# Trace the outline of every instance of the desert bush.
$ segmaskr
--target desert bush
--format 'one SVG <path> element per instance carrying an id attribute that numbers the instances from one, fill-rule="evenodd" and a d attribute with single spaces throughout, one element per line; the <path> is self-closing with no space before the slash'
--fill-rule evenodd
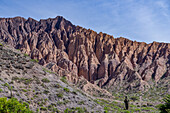
<path id="1" fill-rule="evenodd" d="M 162 113 L 170 113 L 170 95 L 168 95 L 162 100 L 166 103 L 162 104 L 160 104 L 157 106 L 161 112 Z"/>
<path id="2" fill-rule="evenodd" d="M 30 61 L 38 63 L 39 61 L 36 59 L 30 59 Z"/>
<path id="3" fill-rule="evenodd" d="M 30 56 L 28 54 L 24 53 L 24 55 L 25 57 Z"/>
<path id="4" fill-rule="evenodd" d="M 59 88 L 61 88 L 61 85 L 57 84 L 55 85 L 54 86 L 54 87 Z"/>
<path id="5" fill-rule="evenodd" d="M 43 90 L 45 91 L 42 93 L 46 94 L 51 93 L 47 90 Z"/>
<path id="6" fill-rule="evenodd" d="M 77 95 L 77 92 L 76 91 L 72 91 L 73 94 Z"/>
<path id="7" fill-rule="evenodd" d="M 57 93 L 59 94 L 56 94 L 58 98 L 62 98 L 63 96 L 63 94 L 61 93 Z"/>
<path id="8" fill-rule="evenodd" d="M 51 81 L 46 78 L 43 79 L 41 81 L 45 83 L 49 83 Z"/>
<path id="9" fill-rule="evenodd" d="M 60 80 L 65 83 L 67 83 L 66 77 L 64 75 Z"/>
<path id="10" fill-rule="evenodd" d="M 51 74 L 55 74 L 55 72 L 53 72 L 45 68 L 43 68 L 43 71 L 47 72 Z"/>
<path id="11" fill-rule="evenodd" d="M 139 97 L 135 96 L 132 96 L 130 99 L 134 101 L 135 101 L 139 100 Z"/>
<path id="12" fill-rule="evenodd" d="M 22 89 L 23 92 L 27 92 L 27 90 L 26 89 Z"/>
<path id="13" fill-rule="evenodd" d="M 46 111 L 49 110 L 45 107 L 41 107 L 40 110 Z"/>
<path id="14" fill-rule="evenodd" d="M 0 88 L 0 92 L 3 92 L 2 88 L 1 90 Z"/>
<path id="15" fill-rule="evenodd" d="M 34 112 L 29 109 L 29 104 L 24 102 L 25 103 L 20 103 L 16 98 L 12 98 L 7 100 L 7 98 L 6 97 L 2 97 L 1 99 L 0 97 L 0 113 L 32 113 Z"/>
<path id="16" fill-rule="evenodd" d="M 67 88 L 64 88 L 65 93 L 66 92 L 70 92 L 71 91 Z"/>
<path id="17" fill-rule="evenodd" d="M 4 45 L 0 43 L 0 46 L 2 46 Z"/>
<path id="18" fill-rule="evenodd" d="M 72 110 L 68 108 L 67 107 L 64 111 L 64 113 L 68 113 L 72 112 Z"/>
<path id="19" fill-rule="evenodd" d="M 64 111 L 64 113 L 75 113 L 73 112 L 79 113 L 86 113 L 87 112 L 86 108 L 83 108 L 77 107 L 75 108 L 70 108 L 72 109 L 66 108 Z M 76 111 L 77 111 L 78 112 L 76 112 Z"/>
<path id="20" fill-rule="evenodd" d="M 85 104 L 84 101 L 81 101 L 77 103 L 80 105 L 84 105 Z"/>

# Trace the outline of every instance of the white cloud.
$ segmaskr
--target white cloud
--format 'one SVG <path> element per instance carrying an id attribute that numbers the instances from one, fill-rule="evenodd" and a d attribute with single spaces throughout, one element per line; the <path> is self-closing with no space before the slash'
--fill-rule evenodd
<path id="1" fill-rule="evenodd" d="M 115 37 L 123 36 L 129 38 L 133 40 L 150 42 L 155 41 L 163 41 L 170 42 L 170 31 L 169 33 L 170 25 L 170 0 L 88 0 L 84 1 L 78 0 L 62 0 L 58 1 L 54 0 L 36 0 L 25 1 L 21 0 L 13 1 L 9 2 L 9 0 L 2 0 L 7 4 L 4 6 L 0 2 L 0 16 L 7 17 L 16 15 L 20 15 L 26 17 L 32 17 L 36 19 L 52 17 L 59 15 L 63 16 L 74 24 L 82 26 L 88 28 L 92 29 L 98 32 L 102 31 L 112 35 Z"/>
<path id="2" fill-rule="evenodd" d="M 166 9 L 168 8 L 168 6 L 165 2 L 161 0 L 162 1 L 156 1 L 157 6 L 161 8 Z"/>

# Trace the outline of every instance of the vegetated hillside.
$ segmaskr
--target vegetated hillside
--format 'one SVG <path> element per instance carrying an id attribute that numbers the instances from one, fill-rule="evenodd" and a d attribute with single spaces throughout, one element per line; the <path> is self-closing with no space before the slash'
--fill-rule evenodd
<path id="1" fill-rule="evenodd" d="M 103 111 L 103 107 L 93 101 L 96 99 L 92 97 L 85 93 L 75 86 L 72 85 L 74 84 L 69 84 L 69 83 L 65 77 L 59 77 L 58 74 L 54 73 L 38 64 L 36 60 L 32 60 L 27 54 L 23 54 L 18 50 L 13 49 L 8 47 L 3 45 L 4 46 L 0 46 L 0 97 L 5 97 L 9 98 L 14 97 L 21 101 L 23 101 L 29 103 L 31 109 L 35 111 L 38 109 L 42 111 L 50 112 L 55 111 L 59 111 L 63 112 L 66 108 L 73 108 L 79 110 L 84 110 L 89 112 L 94 111 Z"/>
<path id="2" fill-rule="evenodd" d="M 151 86 L 153 82 L 158 82 L 164 78 L 169 81 L 170 71 L 170 43 L 161 43 L 155 42 L 148 44 L 141 42 L 132 41 L 125 38 L 112 38 L 114 37 L 103 33 L 98 34 L 92 30 L 83 28 L 78 26 L 72 25 L 73 24 L 60 16 L 54 18 L 44 19 L 37 21 L 31 18 L 25 19 L 21 17 L 9 18 L 0 18 L 0 38 L 4 41 L 10 44 L 14 47 L 31 56 L 31 58 L 39 60 L 39 64 L 43 65 L 62 76 L 67 75 L 68 79 L 74 83 L 78 81 L 78 76 L 82 76 L 92 83 L 96 84 L 101 87 L 104 87 L 110 90 L 129 91 L 134 90 L 147 91 Z"/>
<path id="3" fill-rule="evenodd" d="M 125 98 L 121 97 L 117 99 L 111 95 L 105 90 L 98 87 L 90 83 L 85 79 L 80 77 L 77 82 L 77 86 L 68 81 L 66 77 L 61 77 L 57 74 L 38 64 L 37 60 L 32 59 L 26 54 L 21 53 L 20 51 L 13 48 L 0 41 L 0 98 L 5 97 L 9 99 L 13 97 L 18 99 L 20 102 L 24 102 L 28 103 L 30 109 L 34 111 L 34 112 L 43 113 L 55 112 L 58 113 L 71 113 L 75 112 L 82 113 L 93 113 L 91 112 L 98 113 L 107 113 L 107 112 L 111 113 L 118 112 L 127 113 L 128 111 L 124 110 L 124 106 L 123 101 L 120 100 Z M 141 112 L 159 112 L 154 106 L 156 106 L 151 102 L 147 101 L 143 102 L 139 101 L 136 96 L 131 97 L 130 107 L 129 111 L 136 113 Z M 91 93 L 93 95 L 88 95 Z M 3 109 L 1 105 L 1 110 Z"/>

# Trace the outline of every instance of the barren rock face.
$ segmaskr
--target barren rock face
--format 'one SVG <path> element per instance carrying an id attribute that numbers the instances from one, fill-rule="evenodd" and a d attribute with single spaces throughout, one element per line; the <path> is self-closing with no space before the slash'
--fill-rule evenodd
<path id="1" fill-rule="evenodd" d="M 31 18 L 25 19 L 20 17 L 10 18 L 0 18 L 0 38 L 4 41 L 10 44 L 16 48 L 21 50 L 25 53 L 29 54 L 33 59 L 38 59 L 40 64 L 45 66 L 61 75 L 68 75 L 71 81 L 75 80 L 79 76 L 83 76 L 89 81 L 93 83 L 97 84 L 101 87 L 110 87 L 123 86 L 132 89 L 137 87 L 141 90 L 144 90 L 144 86 L 148 86 L 148 82 L 152 80 L 158 81 L 164 77 L 170 76 L 169 69 L 170 71 L 170 43 L 159 43 L 155 42 L 148 44 L 141 42 L 132 41 L 125 38 L 112 38 L 114 37 L 103 33 L 98 34 L 92 30 L 73 25 L 62 17 L 59 16 L 55 18 L 37 21 Z"/>

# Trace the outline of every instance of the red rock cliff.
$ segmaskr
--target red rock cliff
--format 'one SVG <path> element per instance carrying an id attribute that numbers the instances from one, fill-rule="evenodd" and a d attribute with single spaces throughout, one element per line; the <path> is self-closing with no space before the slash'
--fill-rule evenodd
<path id="1" fill-rule="evenodd" d="M 124 86 L 131 89 L 137 87 L 142 90 L 143 90 L 145 86 L 148 86 L 148 82 L 152 80 L 158 81 L 162 78 L 170 76 L 170 43 L 161 43 L 155 42 L 148 44 L 141 42 L 132 41 L 125 38 L 115 38 L 111 36 L 104 33 L 99 33 L 99 34 L 92 30 L 73 25 L 62 17 L 58 16 L 59 17 L 46 19 L 38 21 L 31 18 L 25 19 L 20 17 L 10 18 L 0 18 L 0 38 L 6 42 L 28 54 L 34 59 L 38 59 L 40 64 L 43 65 L 60 74 L 69 76 L 71 81 L 76 81 L 76 76 L 83 76 L 89 81 L 99 85 L 101 87 L 105 86 L 106 87 Z"/>

